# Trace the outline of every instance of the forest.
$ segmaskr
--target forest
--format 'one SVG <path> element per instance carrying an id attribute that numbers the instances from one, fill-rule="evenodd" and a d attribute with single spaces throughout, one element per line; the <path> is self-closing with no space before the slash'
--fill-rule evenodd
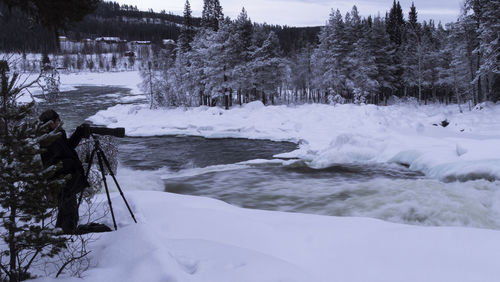
<path id="1" fill-rule="evenodd" d="M 499 40 L 500 2 L 488 0 L 468 0 L 464 2 L 461 13 L 455 22 L 444 24 L 419 20 L 417 7 L 413 5 L 405 14 L 396 0 L 385 15 L 362 17 L 356 6 L 344 15 L 338 10 L 332 9 L 324 27 L 300 27 L 277 26 L 252 22 L 244 8 L 236 19 L 226 18 L 218 0 L 205 0 L 201 18 L 192 17 L 190 2 L 186 1 L 184 16 L 174 15 L 166 12 L 140 11 L 135 7 L 114 2 L 100 2 L 98 8 L 80 22 L 74 23 L 56 33 L 40 26 L 15 9 L 9 10 L 1 4 L 0 51 L 7 52 L 32 53 L 58 54 L 61 67 L 71 71 L 98 71 L 142 69 L 143 88 L 151 99 L 151 106 L 169 106 L 222 105 L 228 108 L 234 103 L 239 104 L 260 100 L 266 104 L 297 103 L 363 103 L 386 104 L 391 97 L 420 102 L 467 103 L 471 106 L 486 101 L 496 102 L 500 99 Z M 135 47 L 136 59 L 124 55 L 131 45 L 121 44 L 107 48 L 103 45 L 81 43 L 86 38 L 94 39 L 102 36 L 114 36 L 126 41 L 145 40 L 153 42 L 150 47 Z M 58 48 L 57 34 L 64 35 L 86 48 Z M 173 49 L 161 45 L 163 39 L 172 39 L 177 42 Z M 38 68 L 31 62 L 29 70 Z"/>
<path id="2" fill-rule="evenodd" d="M 500 99 L 499 39 L 500 3 L 496 1 L 478 0 L 466 0 L 457 21 L 444 26 L 440 23 L 419 21 L 417 9 L 413 3 L 406 20 L 399 2 L 395 1 L 386 16 L 362 17 L 356 7 L 344 15 L 333 8 L 327 23 L 318 34 L 318 43 L 304 41 L 285 55 L 276 31 L 265 25 L 252 23 L 245 10 L 234 20 L 224 17 L 218 0 L 205 0 L 201 22 L 202 28 L 195 28 L 192 23 L 190 4 L 186 2 L 183 25 L 175 52 L 157 54 L 149 63 L 149 68 L 143 71 L 143 88 L 151 98 L 151 107 L 192 105 L 224 105 L 227 109 L 234 103 L 240 104 L 260 100 L 265 104 L 280 104 L 313 102 L 320 103 L 363 103 L 386 104 L 389 98 L 412 100 L 422 103 L 432 102 L 468 104 L 472 106 L 485 101 L 496 101 Z"/>

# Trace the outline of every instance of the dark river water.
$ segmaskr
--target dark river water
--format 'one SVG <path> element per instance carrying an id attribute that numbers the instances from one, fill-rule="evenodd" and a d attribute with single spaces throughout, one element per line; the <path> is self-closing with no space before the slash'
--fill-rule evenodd
<path id="1" fill-rule="evenodd" d="M 404 167 L 393 164 L 340 164 L 321 170 L 309 168 L 305 162 L 298 160 L 282 160 L 274 155 L 295 150 L 298 146 L 293 143 L 262 140 L 232 139 L 210 139 L 188 136 L 156 136 L 152 137 L 125 137 L 117 140 L 119 165 L 117 177 L 127 179 L 127 175 L 119 174 L 124 172 L 135 175 L 129 177 L 150 179 L 159 178 L 162 187 L 137 187 L 133 189 L 154 189 L 183 194 L 212 197 L 240 207 L 341 216 L 363 216 L 410 224 L 467 226 L 500 229 L 500 183 L 481 180 L 462 183 L 445 183 L 425 177 Z M 88 117 L 117 104 L 146 103 L 142 96 L 133 96 L 127 88 L 83 86 L 73 91 L 64 92 L 56 104 L 41 104 L 40 109 L 53 108 L 63 117 L 65 131 L 71 132 Z"/>
<path id="2" fill-rule="evenodd" d="M 237 163 L 254 159 L 272 159 L 274 155 L 295 150 L 297 146 L 293 143 L 283 142 L 275 142 L 263 140 L 233 139 L 207 139 L 199 137 L 175 136 L 163 136 L 159 137 L 151 137 L 125 138 L 120 141 L 119 154 L 121 162 L 125 165 L 133 168 L 142 170 L 155 169 L 166 167 L 173 170 L 178 170 L 190 168 L 204 167 L 216 165 Z"/>

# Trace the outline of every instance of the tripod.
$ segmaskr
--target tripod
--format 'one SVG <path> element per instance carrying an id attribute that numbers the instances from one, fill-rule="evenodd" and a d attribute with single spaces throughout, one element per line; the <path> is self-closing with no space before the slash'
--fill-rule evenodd
<path id="1" fill-rule="evenodd" d="M 109 162 L 100 146 L 99 139 L 95 135 L 91 135 L 94 141 L 94 147 L 91 153 L 89 161 L 86 176 L 87 180 L 88 178 L 93 161 L 94 156 L 97 155 L 98 163 L 100 172 L 102 176 L 102 180 L 104 184 L 107 197 L 108 204 L 110 208 L 111 213 L 115 230 L 117 230 L 117 226 L 111 201 L 110 197 L 109 190 L 106 179 L 104 166 L 105 164 L 115 183 L 120 194 L 129 211 L 131 216 L 135 223 L 137 223 L 136 219 L 127 201 L 121 188 L 120 187 L 112 170 Z M 80 203 L 83 196 L 83 192 L 80 196 Z"/>

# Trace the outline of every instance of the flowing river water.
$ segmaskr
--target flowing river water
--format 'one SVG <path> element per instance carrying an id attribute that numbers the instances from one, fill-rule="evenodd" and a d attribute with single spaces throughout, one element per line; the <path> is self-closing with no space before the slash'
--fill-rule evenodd
<path id="1" fill-rule="evenodd" d="M 500 182 L 491 182 L 484 180 L 445 183 L 393 164 L 372 164 L 368 165 L 354 164 L 338 165 L 319 170 L 310 168 L 300 160 L 283 160 L 273 157 L 277 154 L 296 150 L 295 143 L 240 139 L 205 139 L 200 137 L 178 136 L 155 136 L 151 137 L 127 137 L 118 139 L 118 157 L 121 167 L 126 168 L 127 173 L 160 177 L 165 191 L 176 193 L 212 197 L 240 207 L 339 216 L 359 216 L 377 218 L 394 222 L 433 226 L 466 226 L 484 228 L 500 229 Z M 72 91 L 64 92 L 56 103 L 49 105 L 41 103 L 41 110 L 50 107 L 59 112 L 64 122 L 64 128 L 69 132 L 98 111 L 120 103 L 145 103 L 145 99 L 130 94 L 128 89 L 113 87 L 82 86 Z M 121 178 L 119 169 L 117 177 Z"/>

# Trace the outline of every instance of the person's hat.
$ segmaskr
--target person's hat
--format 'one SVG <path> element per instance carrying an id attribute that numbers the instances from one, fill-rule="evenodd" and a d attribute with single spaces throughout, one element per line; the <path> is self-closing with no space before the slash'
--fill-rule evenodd
<path id="1" fill-rule="evenodd" d="M 54 121 L 59 117 L 58 113 L 51 109 L 45 111 L 40 115 L 39 119 L 44 123 L 48 122 L 49 121 Z"/>

